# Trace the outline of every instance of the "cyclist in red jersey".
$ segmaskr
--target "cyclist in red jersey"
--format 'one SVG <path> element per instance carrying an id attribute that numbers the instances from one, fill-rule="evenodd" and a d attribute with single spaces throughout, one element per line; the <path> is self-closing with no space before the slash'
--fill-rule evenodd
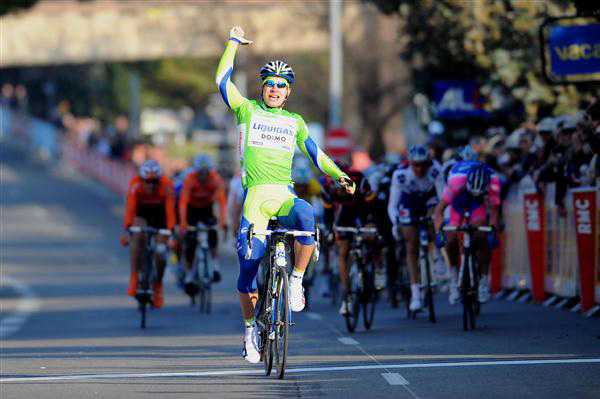
<path id="1" fill-rule="evenodd" d="M 161 173 L 160 165 L 155 160 L 147 160 L 140 166 L 139 175 L 132 178 L 127 193 L 127 199 L 124 217 L 124 225 L 126 232 L 122 234 L 120 240 L 122 245 L 130 245 L 131 272 L 127 294 L 134 297 L 138 287 L 138 278 L 137 271 L 144 254 L 144 238 L 143 233 L 136 233 L 129 235 L 127 229 L 132 226 L 144 227 L 148 226 L 165 229 L 174 229 L 176 220 L 175 213 L 175 195 L 172 182 Z M 167 244 L 168 238 L 163 236 L 156 236 L 156 250 L 157 280 L 154 286 L 154 298 L 153 307 L 158 308 L 164 303 L 162 281 L 166 264 L 167 254 Z"/>
<path id="2" fill-rule="evenodd" d="M 185 253 L 184 260 L 185 284 L 193 282 L 193 276 L 189 274 L 196 249 L 197 243 L 196 234 L 186 234 L 187 226 L 194 226 L 199 222 L 212 227 L 216 222 L 213 210 L 213 205 L 216 199 L 219 205 L 219 225 L 222 229 L 226 229 L 226 199 L 223 179 L 213 168 L 212 158 L 208 155 L 202 154 L 195 157 L 193 164 L 193 172 L 189 173 L 184 180 L 182 192 L 179 201 L 179 213 L 181 230 L 180 234 L 185 237 L 184 243 Z M 217 258 L 218 233 L 214 230 L 210 230 L 208 238 L 212 261 L 213 275 L 213 281 L 218 282 L 220 278 L 220 271 Z"/>

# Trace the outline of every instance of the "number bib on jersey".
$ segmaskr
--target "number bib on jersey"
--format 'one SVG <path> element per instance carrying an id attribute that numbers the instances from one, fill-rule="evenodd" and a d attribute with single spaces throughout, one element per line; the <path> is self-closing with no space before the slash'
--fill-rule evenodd
<path id="1" fill-rule="evenodd" d="M 273 118 L 264 117 L 254 114 L 251 121 L 248 133 L 248 146 L 270 149 L 280 150 L 293 153 L 294 149 L 294 143 L 297 127 L 297 123 L 296 119 L 283 117 Z"/>

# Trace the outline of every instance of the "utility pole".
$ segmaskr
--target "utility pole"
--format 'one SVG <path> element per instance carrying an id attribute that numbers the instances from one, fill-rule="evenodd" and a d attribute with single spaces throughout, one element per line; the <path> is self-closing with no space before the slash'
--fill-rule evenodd
<path id="1" fill-rule="evenodd" d="M 140 123 L 140 97 L 141 85 L 139 73 L 137 69 L 131 68 L 128 75 L 129 77 L 129 129 L 128 133 L 130 138 L 139 137 Z"/>
<path id="2" fill-rule="evenodd" d="M 330 29 L 330 109 L 329 128 L 334 128 L 341 127 L 342 117 L 343 72 L 342 61 L 343 58 L 342 47 L 341 10 L 342 0 L 329 0 L 329 5 L 330 13 L 329 17 Z"/>

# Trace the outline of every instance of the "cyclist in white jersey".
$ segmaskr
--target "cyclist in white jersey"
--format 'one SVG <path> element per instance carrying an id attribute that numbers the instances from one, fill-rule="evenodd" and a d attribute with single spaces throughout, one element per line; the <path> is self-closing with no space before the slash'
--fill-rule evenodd
<path id="1" fill-rule="evenodd" d="M 410 165 L 403 165 L 393 173 L 392 177 L 388 207 L 388 214 L 393 225 L 392 232 L 397 240 L 401 233 L 406 242 L 406 249 L 409 278 L 411 286 L 411 298 L 409 306 L 411 311 L 419 311 L 422 305 L 417 271 L 419 236 L 415 219 L 421 216 L 431 216 L 435 207 L 438 203 L 438 194 L 436 188 L 436 184 L 441 175 L 439 163 L 435 160 L 431 161 L 427 148 L 419 145 L 410 147 L 409 154 Z"/>

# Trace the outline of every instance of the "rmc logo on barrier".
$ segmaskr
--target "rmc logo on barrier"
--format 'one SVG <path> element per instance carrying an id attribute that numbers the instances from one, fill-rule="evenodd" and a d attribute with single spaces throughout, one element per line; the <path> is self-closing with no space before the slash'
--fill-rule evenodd
<path id="1" fill-rule="evenodd" d="M 539 199 L 525 199 L 526 219 L 527 231 L 541 231 L 541 225 L 539 207 Z"/>
<path id="2" fill-rule="evenodd" d="M 584 234 L 592 234 L 591 213 L 591 205 L 589 200 L 585 199 L 577 199 L 574 201 L 576 216 L 576 223 L 577 233 Z"/>

